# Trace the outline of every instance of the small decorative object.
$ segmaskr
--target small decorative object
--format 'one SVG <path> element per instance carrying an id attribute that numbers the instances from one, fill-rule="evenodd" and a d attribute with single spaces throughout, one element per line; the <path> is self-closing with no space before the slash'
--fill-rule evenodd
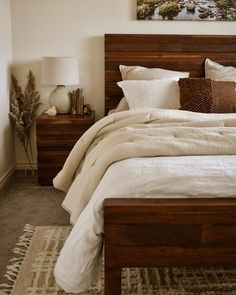
<path id="1" fill-rule="evenodd" d="M 27 77 L 28 79 L 24 93 L 22 91 L 15 77 L 12 75 L 11 79 L 10 98 L 10 110 L 9 114 L 15 124 L 16 130 L 17 135 L 24 148 L 30 168 L 33 176 L 34 172 L 32 164 L 33 153 L 32 151 L 31 136 L 30 134 L 31 128 L 36 118 L 36 113 L 38 108 L 40 104 L 40 97 L 39 93 L 35 89 L 35 78 L 30 70 Z"/>
<path id="2" fill-rule="evenodd" d="M 137 0 L 137 19 L 140 20 L 196 20 L 219 21 L 236 21 L 236 0 Z"/>
<path id="3" fill-rule="evenodd" d="M 69 93 L 71 101 L 71 113 L 72 115 L 76 115 L 76 97 L 74 89 L 73 91 Z"/>
<path id="4" fill-rule="evenodd" d="M 79 89 L 73 90 L 74 91 L 70 92 L 71 102 L 71 114 L 74 114 L 83 115 L 84 99 L 83 93 L 83 89 L 81 88 L 77 88 Z"/>
<path id="5" fill-rule="evenodd" d="M 92 109 L 90 105 L 89 104 L 85 104 L 83 108 L 84 111 L 83 112 L 84 115 L 91 115 L 92 111 Z"/>
<path id="6" fill-rule="evenodd" d="M 56 116 L 57 115 L 57 111 L 55 106 L 53 106 L 46 111 L 44 112 L 49 116 Z"/>
<path id="7" fill-rule="evenodd" d="M 49 97 L 49 101 L 50 107 L 55 106 L 59 114 L 69 113 L 71 109 L 71 99 L 67 89 L 66 89 L 65 85 L 78 85 L 79 81 L 78 62 L 76 58 L 72 57 L 43 57 L 42 62 L 42 75 L 41 80 L 42 84 L 49 85 L 57 85 L 56 89 L 52 91 Z"/>
<path id="8" fill-rule="evenodd" d="M 84 100 L 83 93 L 83 89 L 81 88 L 82 89 L 77 89 L 76 92 L 76 114 L 81 115 L 83 115 Z"/>

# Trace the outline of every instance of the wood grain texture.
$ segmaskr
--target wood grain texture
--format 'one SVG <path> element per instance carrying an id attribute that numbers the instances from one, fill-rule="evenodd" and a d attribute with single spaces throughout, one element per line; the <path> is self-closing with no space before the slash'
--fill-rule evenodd
<path id="1" fill-rule="evenodd" d="M 121 268 L 117 268 L 117 267 L 115 268 L 105 268 L 105 294 L 120 295 L 121 293 Z"/>
<path id="2" fill-rule="evenodd" d="M 119 225 L 106 225 L 106 234 L 109 238 L 109 245 L 130 246 L 140 245 L 141 246 L 152 246 L 156 245 L 160 246 L 181 245 L 201 245 L 201 225 L 183 225 L 179 226 L 175 225 L 150 224 L 146 225 L 140 224 L 132 224 L 134 225 L 126 224 Z"/>
<path id="3" fill-rule="evenodd" d="M 95 116 L 94 111 L 90 116 L 70 115 L 58 115 L 54 117 L 50 117 L 43 113 L 37 118 L 36 123 L 37 145 L 38 173 L 38 180 L 39 184 L 44 185 L 52 185 L 52 180 L 62 168 L 65 161 L 74 145 L 77 141 L 83 134 L 86 130 L 94 124 Z"/>
<path id="4" fill-rule="evenodd" d="M 229 247 L 191 247 L 151 246 L 137 246 L 133 247 L 129 246 L 105 246 L 105 265 L 107 272 L 111 269 L 138 267 L 136 268 L 145 267 L 193 267 L 208 266 L 235 267 L 236 263 L 236 246 Z M 112 294 L 111 292 L 106 294 Z"/>
<path id="5" fill-rule="evenodd" d="M 226 198 L 222 199 L 216 198 L 194 198 L 172 199 L 165 199 L 158 195 L 158 199 L 121 199 L 123 198 L 115 199 L 106 199 L 104 204 L 105 212 L 105 218 L 106 224 L 167 224 L 178 225 L 189 224 L 193 225 L 204 224 L 236 224 L 236 200 L 233 198 Z M 105 209 L 109 207 L 109 211 Z"/>
<path id="6" fill-rule="evenodd" d="M 106 295 L 112 294 L 111 287 L 119 284 L 120 280 L 114 272 L 126 267 L 176 267 L 199 266 L 236 266 L 236 198 L 227 198 L 221 199 L 217 198 L 167 199 L 120 199 L 115 198 L 104 200 L 104 225 L 105 247 L 105 275 L 109 276 L 109 281 L 105 280 L 106 290 Z"/>
<path id="7" fill-rule="evenodd" d="M 195 77 L 204 77 L 204 62 L 207 57 L 224 65 L 236 66 L 236 36 L 182 35 L 154 35 L 132 34 L 106 34 L 105 39 L 105 115 L 111 109 L 116 107 L 123 95 L 122 90 L 115 84 L 122 79 L 119 70 L 119 64 L 128 65 L 138 65 L 152 68 L 157 67 L 170 70 L 190 72 L 190 76 Z"/>

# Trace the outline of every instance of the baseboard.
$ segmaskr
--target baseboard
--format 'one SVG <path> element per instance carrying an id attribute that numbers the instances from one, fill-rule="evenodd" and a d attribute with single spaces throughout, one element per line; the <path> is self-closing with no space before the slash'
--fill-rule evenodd
<path id="1" fill-rule="evenodd" d="M 0 190 L 1 190 L 12 176 L 15 172 L 16 170 L 16 166 L 14 163 L 11 168 L 1 177 L 0 182 Z"/>
<path id="2" fill-rule="evenodd" d="M 16 169 L 19 170 L 30 170 L 31 168 L 29 164 L 25 162 L 21 162 L 16 164 Z M 37 170 L 37 163 L 32 163 L 33 170 Z"/>

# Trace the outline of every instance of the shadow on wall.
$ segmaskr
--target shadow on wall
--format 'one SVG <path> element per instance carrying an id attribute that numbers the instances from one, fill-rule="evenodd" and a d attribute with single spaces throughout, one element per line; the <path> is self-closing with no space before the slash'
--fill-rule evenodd
<path id="1" fill-rule="evenodd" d="M 89 59 L 87 65 L 87 71 L 85 72 L 88 77 L 84 80 L 89 81 L 90 85 L 85 85 L 86 94 L 89 99 L 92 108 L 96 110 L 96 119 L 101 119 L 104 115 L 104 106 L 105 94 L 104 87 L 105 89 L 104 80 L 105 80 L 104 73 L 104 36 L 98 36 L 89 38 L 88 43 L 89 41 Z"/>
<path id="2" fill-rule="evenodd" d="M 10 74 L 10 70 L 11 70 L 9 61 L 4 60 L 1 64 L 2 68 L 0 96 L 1 96 L 0 107 L 0 137 L 0 180 L 3 174 L 9 171 L 8 170 L 12 168 L 15 163 L 15 156 L 14 133 L 14 127 L 11 120 L 9 116 L 9 100 L 10 102 L 9 96 Z"/>
<path id="3" fill-rule="evenodd" d="M 132 0 L 133 4 L 132 2 L 131 11 L 131 19 L 137 21 L 137 0 Z"/>
<path id="4" fill-rule="evenodd" d="M 1 153 L 8 156 L 4 158 L 5 159 L 2 159 L 0 170 L 0 175 L 2 176 L 3 173 L 7 172 L 15 166 L 15 149 L 14 130 L 14 126 L 10 118 L 9 119 L 10 123 L 3 128 L 3 132 L 1 134 L 1 142 L 0 147 Z M 10 159 L 9 156 L 9 155 L 11 155 Z"/>
<path id="5" fill-rule="evenodd" d="M 35 82 L 36 90 L 40 92 L 41 100 L 42 104 L 47 106 L 41 106 L 41 107 L 38 111 L 39 113 L 43 109 L 47 108 L 48 106 L 48 93 L 51 89 L 52 88 L 42 86 L 41 83 L 41 60 L 36 60 L 38 61 L 34 61 L 25 63 L 14 63 L 11 69 L 12 74 L 16 77 L 17 80 L 23 91 L 27 82 L 27 77 L 30 70 L 31 70 L 35 78 Z"/>

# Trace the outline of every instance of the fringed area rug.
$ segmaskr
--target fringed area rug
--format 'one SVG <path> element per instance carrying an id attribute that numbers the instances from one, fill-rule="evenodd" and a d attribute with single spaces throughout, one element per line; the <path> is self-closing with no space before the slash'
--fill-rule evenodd
<path id="1" fill-rule="evenodd" d="M 70 231 L 71 227 L 45 226 L 33 227 L 27 224 L 24 230 L 24 234 L 20 239 L 14 250 L 15 257 L 10 261 L 5 278 L 5 282 L 0 285 L 0 295 L 67 295 L 56 283 L 53 276 L 53 271 L 57 258 L 66 238 Z M 236 269 L 184 268 L 179 269 L 175 268 L 155 268 L 150 269 L 124 269 L 122 273 L 122 294 L 126 294 L 133 295 L 137 294 L 142 295 L 150 295 L 154 294 L 165 295 L 236 295 Z M 86 293 L 79 293 L 82 295 L 103 295 L 103 278 L 92 287 Z"/>

